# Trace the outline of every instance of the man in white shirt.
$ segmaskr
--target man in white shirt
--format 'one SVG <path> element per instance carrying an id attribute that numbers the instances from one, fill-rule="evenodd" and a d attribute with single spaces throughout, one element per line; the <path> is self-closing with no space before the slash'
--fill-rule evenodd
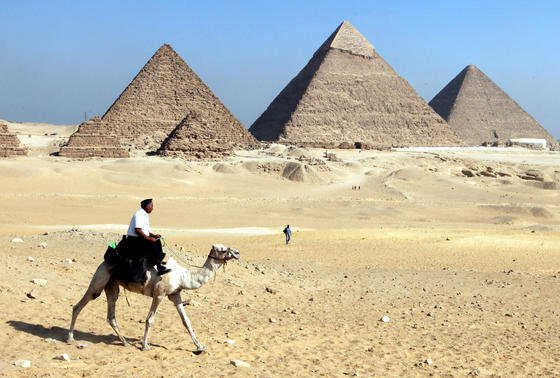
<path id="1" fill-rule="evenodd" d="M 156 265 L 159 276 L 165 274 L 172 270 L 162 265 L 162 261 L 165 256 L 163 252 L 159 234 L 155 234 L 150 231 L 149 215 L 153 210 L 153 203 L 152 199 L 146 199 L 141 202 L 141 207 L 132 217 L 127 234 L 127 244 L 138 252 L 139 257 L 146 257 L 150 265 Z"/>

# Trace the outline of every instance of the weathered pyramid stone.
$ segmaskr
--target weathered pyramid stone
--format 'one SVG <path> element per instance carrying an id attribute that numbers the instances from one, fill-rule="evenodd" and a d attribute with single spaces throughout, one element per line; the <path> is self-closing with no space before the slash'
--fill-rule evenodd
<path id="1" fill-rule="evenodd" d="M 257 148 L 259 144 L 249 132 L 229 113 L 209 113 L 206 118 L 194 111 L 190 113 L 180 122 L 158 150 L 158 154 L 165 156 L 172 156 L 185 158 L 208 159 L 218 158 L 231 155 L 235 148 L 246 149 L 252 149 Z"/>
<path id="2" fill-rule="evenodd" d="M 504 142 L 512 138 L 541 138 L 547 140 L 547 143 L 553 147 L 557 145 L 557 141 L 534 119 L 527 113 L 486 75 L 474 65 L 470 65 L 465 68 L 438 93 L 429 103 L 434 110 L 449 123 L 459 137 L 468 144 L 477 146 L 487 142 Z"/>
<path id="3" fill-rule="evenodd" d="M 315 53 L 309 62 L 272 102 L 266 110 L 251 126 L 250 131 L 259 140 L 318 147 L 370 147 L 455 145 L 461 144 L 450 128 L 406 82 L 377 53 L 369 42 L 348 22 L 344 21 Z"/>
<path id="4" fill-rule="evenodd" d="M 156 150 L 184 117 L 191 111 L 196 111 L 205 119 L 210 120 L 217 117 L 234 119 L 236 123 L 240 124 L 223 104 L 175 51 L 168 45 L 164 43 L 151 58 L 108 110 L 103 117 L 103 121 L 107 123 L 120 139 L 123 144 L 139 150 Z"/>
<path id="5" fill-rule="evenodd" d="M 19 140 L 15 134 L 9 132 L 7 124 L 0 123 L 0 157 L 21 156 L 27 154 L 27 148 L 22 145 Z"/>
<path id="6" fill-rule="evenodd" d="M 105 157 L 108 158 L 120 158 L 129 157 L 129 153 L 124 147 L 120 145 L 119 139 L 114 135 L 106 123 L 98 117 L 95 117 L 81 124 L 80 124 L 77 131 L 71 135 L 65 146 L 63 146 L 59 152 L 59 156 L 75 158 Z"/>

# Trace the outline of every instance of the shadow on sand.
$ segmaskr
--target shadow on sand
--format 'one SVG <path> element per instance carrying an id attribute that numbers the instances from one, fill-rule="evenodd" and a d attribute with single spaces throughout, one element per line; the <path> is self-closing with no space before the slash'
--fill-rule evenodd
<path id="1" fill-rule="evenodd" d="M 6 323 L 15 329 L 41 338 L 51 338 L 62 342 L 66 342 L 68 334 L 68 329 L 54 326 L 54 327 L 47 328 L 40 324 L 33 324 L 16 320 L 8 320 Z M 103 335 L 98 335 L 86 332 L 82 332 L 75 330 L 74 332 L 74 336 L 77 341 L 86 341 L 92 343 L 101 343 L 121 345 L 122 344 L 116 335 L 111 334 Z M 140 341 L 138 339 L 128 338 L 126 339 L 131 343 Z"/>

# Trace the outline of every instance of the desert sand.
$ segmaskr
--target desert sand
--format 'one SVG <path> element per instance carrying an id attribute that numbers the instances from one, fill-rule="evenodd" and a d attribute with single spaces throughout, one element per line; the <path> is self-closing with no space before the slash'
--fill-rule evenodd
<path id="1" fill-rule="evenodd" d="M 326 159 L 324 150 L 272 145 L 258 151 L 237 151 L 235 156 L 219 161 L 194 162 L 162 157 L 74 160 L 49 155 L 76 127 L 8 125 L 30 149 L 30 156 L 0 160 L 2 213 L 0 220 L 0 263 L 6 268 L 0 279 L 0 343 L 4 346 L 0 369 L 3 376 L 254 376 L 265 377 L 288 376 L 556 376 L 560 374 L 560 235 L 560 153 L 514 149 L 415 149 L 384 151 L 332 150 L 337 158 Z M 161 304 L 150 340 L 155 349 L 144 352 L 139 349 L 150 298 L 122 292 L 116 308 L 120 329 L 134 346 L 123 347 L 107 323 L 105 295 L 90 303 L 78 318 L 73 346 L 65 343 L 73 305 L 81 298 L 110 241 L 119 240 L 141 198 L 154 197 L 155 206 L 150 225 L 168 241 L 167 253 L 192 266 L 202 265 L 213 243 L 223 243 L 241 251 L 241 261 L 233 261 L 210 282 L 197 291 L 182 292 L 186 310 L 206 353 L 193 355 L 194 346 L 170 301 Z M 289 223 L 293 231 L 292 243 L 285 245 L 281 230 Z M 31 360 L 30 368 L 15 367 L 15 360 Z M 250 367 L 233 367 L 231 360 L 244 360 Z M 44 287 L 30 282 L 37 278 L 48 280 Z M 54 359 L 65 352 L 71 361 Z"/>

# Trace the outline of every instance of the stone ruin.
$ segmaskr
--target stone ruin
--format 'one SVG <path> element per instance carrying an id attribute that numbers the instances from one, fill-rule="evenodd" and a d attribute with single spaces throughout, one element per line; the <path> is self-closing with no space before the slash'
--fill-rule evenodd
<path id="1" fill-rule="evenodd" d="M 286 86 L 250 128 L 250 132 L 259 140 L 304 146 L 330 148 L 386 148 L 396 146 L 448 146 L 461 144 L 456 135 L 440 116 L 432 110 L 404 79 L 399 76 L 383 59 L 369 42 L 348 22 L 344 21 L 320 47 L 307 64 Z"/>
<path id="2" fill-rule="evenodd" d="M 14 133 L 10 133 L 6 124 L 0 122 L 0 157 L 4 157 L 17 156 L 27 155 L 27 147 L 23 146 L 17 137 Z"/>
<path id="3" fill-rule="evenodd" d="M 259 144 L 247 130 L 229 112 L 225 113 L 208 113 L 204 118 L 200 113 L 193 111 L 188 114 L 175 128 L 162 144 L 157 153 L 163 156 L 170 156 L 186 158 L 207 159 L 212 159 L 227 156 L 232 154 L 235 148 L 246 149 L 251 149 L 258 148 Z"/>
<path id="4" fill-rule="evenodd" d="M 122 158 L 129 157 L 129 152 L 121 145 L 117 136 L 113 134 L 108 126 L 100 117 L 95 117 L 79 125 L 78 130 L 70 136 L 69 140 L 61 149 L 58 154 L 60 156 L 74 158 L 89 158 L 94 157 L 117 158 Z"/>
<path id="5" fill-rule="evenodd" d="M 428 103 L 440 116 L 446 120 L 460 138 L 468 144 L 473 146 L 486 145 L 506 145 L 510 139 L 527 138 L 541 138 L 546 140 L 551 148 L 558 148 L 558 141 L 549 133 L 486 75 L 474 65 L 470 65 L 465 68 L 452 80 Z"/>

